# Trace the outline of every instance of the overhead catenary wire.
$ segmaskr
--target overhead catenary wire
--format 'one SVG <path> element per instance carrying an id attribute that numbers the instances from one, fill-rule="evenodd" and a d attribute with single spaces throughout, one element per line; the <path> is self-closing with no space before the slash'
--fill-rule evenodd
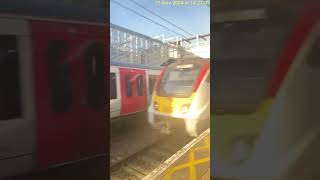
<path id="1" fill-rule="evenodd" d="M 175 31 L 155 21 L 143 15 L 128 7 L 114 0 L 112 0 L 110 1 L 118 5 L 118 6 L 122 6 L 121 7 L 126 9 L 146 19 L 166 29 L 176 34 L 185 38 L 187 38 L 186 36 Z"/>
<path id="2" fill-rule="evenodd" d="M 191 35 L 191 36 L 195 35 L 185 30 L 178 26 L 166 19 L 157 14 L 152 11 L 148 9 L 142 5 L 133 0 L 128 0 L 132 2 L 133 2 L 133 3 L 147 11 L 152 14 L 163 20 L 173 26 L 186 33 L 187 34 Z"/>

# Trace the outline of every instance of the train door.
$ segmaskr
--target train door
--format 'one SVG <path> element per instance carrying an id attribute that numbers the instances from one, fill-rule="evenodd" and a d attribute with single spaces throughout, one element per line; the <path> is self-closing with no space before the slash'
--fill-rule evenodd
<path id="1" fill-rule="evenodd" d="M 114 118 L 120 116 L 121 108 L 121 98 L 120 83 L 120 79 L 119 68 L 117 67 L 110 67 L 110 118 Z"/>
<path id="2" fill-rule="evenodd" d="M 86 38 L 83 44 L 87 46 L 83 52 L 83 57 L 85 69 L 84 74 L 84 78 L 86 82 L 78 87 L 74 86 L 74 91 L 77 91 L 77 89 L 82 87 L 86 87 L 86 92 L 82 97 L 86 101 L 79 103 L 80 108 L 74 111 L 75 114 L 78 114 L 77 117 L 83 116 L 83 131 L 79 135 L 83 140 L 81 145 L 84 151 L 84 153 L 81 158 L 103 157 L 107 155 L 106 143 L 107 141 L 107 135 L 106 133 L 108 129 L 106 119 L 105 110 L 107 103 L 107 87 L 105 83 L 106 81 L 106 73 L 109 73 L 106 67 L 107 59 L 108 55 L 105 50 L 107 46 L 106 35 L 106 27 L 90 27 L 91 31 L 98 32 L 94 38 L 90 33 L 86 32 Z M 79 113 L 82 108 L 84 112 Z"/>
<path id="3" fill-rule="evenodd" d="M 84 88 L 78 88 L 77 91 L 73 91 L 73 86 L 77 83 L 85 82 L 83 77 L 78 77 L 79 72 L 76 68 L 81 61 L 67 61 L 67 55 L 72 49 L 72 38 L 76 36 L 69 36 L 63 29 L 64 27 L 59 24 L 43 22 L 32 22 L 33 38 L 35 73 L 36 83 L 38 128 L 37 129 L 38 138 L 37 141 L 37 164 L 40 169 L 80 158 L 83 153 L 82 143 L 83 143 L 81 132 L 83 132 L 83 109 L 78 110 L 77 114 L 72 112 L 80 106 L 75 101 L 80 95 L 84 94 Z M 50 31 L 51 27 L 56 27 L 55 32 Z"/>
<path id="4" fill-rule="evenodd" d="M 0 103 L 0 179 L 7 176 L 32 170 L 33 164 L 33 156 L 35 144 L 35 118 L 33 108 L 34 102 L 33 104 L 34 97 L 33 93 L 32 80 L 31 51 L 30 47 L 31 41 L 28 24 L 26 21 L 0 18 Z"/>
<path id="5" fill-rule="evenodd" d="M 34 55 L 34 62 L 36 69 L 35 73 L 36 83 L 38 128 L 37 129 L 38 136 L 37 147 L 37 165 L 41 168 L 74 161 L 95 156 L 101 155 L 106 152 L 106 133 L 107 125 L 105 117 L 105 109 L 107 102 L 105 84 L 106 57 L 105 50 L 106 45 L 105 36 L 101 31 L 105 31 L 104 27 L 95 27 L 83 25 L 34 21 L 32 24 Z M 96 32 L 93 36 L 87 31 Z"/>
<path id="6" fill-rule="evenodd" d="M 122 109 L 121 114 L 125 115 L 146 110 L 147 106 L 147 101 L 146 80 L 146 74 L 144 70 L 122 68 L 121 68 L 120 69 L 120 74 L 121 88 L 121 93 Z"/>

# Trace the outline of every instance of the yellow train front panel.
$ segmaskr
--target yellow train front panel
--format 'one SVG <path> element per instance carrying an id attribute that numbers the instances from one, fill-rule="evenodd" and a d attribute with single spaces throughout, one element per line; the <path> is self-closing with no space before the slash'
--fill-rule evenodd
<path id="1" fill-rule="evenodd" d="M 155 92 L 153 96 L 154 104 L 155 111 L 160 113 L 168 115 L 181 114 L 184 110 L 185 107 L 187 111 L 192 102 L 194 96 L 194 92 L 190 97 L 184 98 L 166 97 L 164 97 L 156 95 L 157 93 Z"/>

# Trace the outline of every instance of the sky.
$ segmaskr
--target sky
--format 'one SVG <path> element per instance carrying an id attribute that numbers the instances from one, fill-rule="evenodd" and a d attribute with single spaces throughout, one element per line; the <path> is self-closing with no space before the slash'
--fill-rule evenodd
<path id="1" fill-rule="evenodd" d="M 155 0 L 133 0 L 148 9 L 164 18 L 188 32 L 192 34 L 204 34 L 210 32 L 210 10 L 209 6 L 203 5 L 157 5 Z M 180 36 L 130 11 L 110 1 L 110 22 L 120 26 L 148 36 L 153 37 L 158 36 L 163 34 L 165 38 L 174 37 Z M 171 29 L 175 31 L 188 37 L 192 36 L 187 34 L 175 27 L 157 17 L 140 7 L 128 0 L 113 0 L 118 2 L 159 23 L 166 26 Z M 174 0 L 158 0 L 161 1 L 165 1 L 169 2 Z M 198 0 L 182 0 L 185 1 L 200 1 Z"/>

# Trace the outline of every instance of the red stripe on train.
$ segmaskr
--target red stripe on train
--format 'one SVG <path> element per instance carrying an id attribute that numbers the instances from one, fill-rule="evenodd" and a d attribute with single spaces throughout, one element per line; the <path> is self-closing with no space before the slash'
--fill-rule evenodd
<path id="1" fill-rule="evenodd" d="M 194 91 L 195 93 L 198 89 L 201 83 L 207 72 L 210 67 L 210 63 L 207 63 L 202 69 L 196 82 L 194 87 Z"/>
<path id="2" fill-rule="evenodd" d="M 314 24 L 316 23 L 319 17 L 319 9 L 313 8 L 312 9 L 308 9 L 302 14 L 304 14 L 299 20 L 297 24 L 294 28 L 294 30 L 291 36 L 290 37 L 286 47 L 281 55 L 279 59 L 279 61 L 272 79 L 271 86 L 268 92 L 268 96 L 271 97 L 275 97 L 288 71 L 299 50 L 310 33 Z"/>

